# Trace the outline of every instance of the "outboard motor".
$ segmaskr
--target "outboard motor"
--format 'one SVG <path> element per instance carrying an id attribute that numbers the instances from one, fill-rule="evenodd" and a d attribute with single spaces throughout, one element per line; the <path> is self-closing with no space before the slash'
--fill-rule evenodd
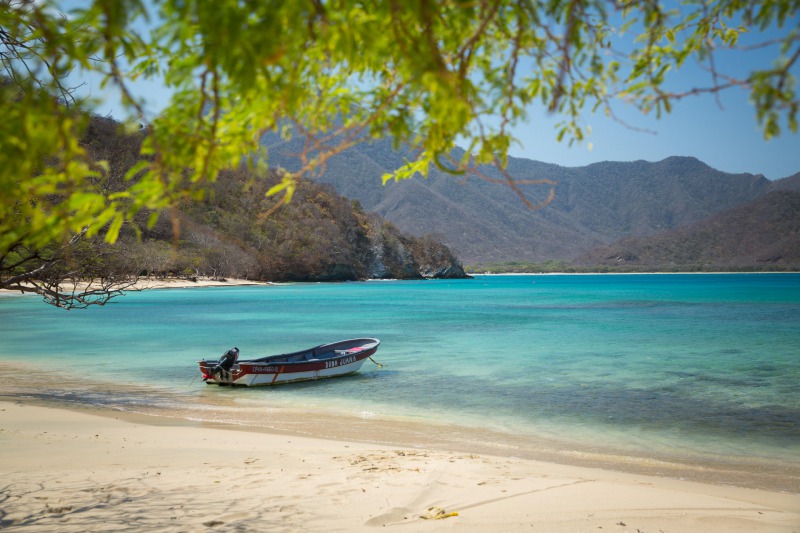
<path id="1" fill-rule="evenodd" d="M 232 380 L 230 372 L 231 369 L 238 359 L 239 352 L 238 348 L 235 347 L 224 353 L 218 362 L 213 368 L 211 374 L 219 385 L 226 381 L 231 382 Z"/>
<path id="2" fill-rule="evenodd" d="M 238 359 L 239 351 L 237 347 L 234 347 L 223 354 L 223 355 L 213 369 L 211 374 L 215 374 L 221 370 L 229 372 L 232 367 Z"/>

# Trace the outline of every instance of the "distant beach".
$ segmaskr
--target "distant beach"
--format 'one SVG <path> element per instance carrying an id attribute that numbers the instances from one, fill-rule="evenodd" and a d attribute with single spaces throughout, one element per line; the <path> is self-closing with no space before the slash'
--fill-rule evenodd
<path id="1" fill-rule="evenodd" d="M 219 279 L 203 277 L 199 277 L 194 279 L 178 278 L 156 278 L 140 277 L 138 281 L 127 290 L 130 291 L 135 291 L 151 289 L 176 289 L 210 287 L 243 286 L 254 285 L 269 285 L 273 282 L 264 282 L 242 279 L 231 278 Z M 84 290 L 90 286 L 86 283 L 76 282 L 77 283 L 66 282 L 63 287 L 64 290 L 72 291 L 73 287 L 77 290 Z M 21 294 L 36 295 L 31 293 L 22 293 L 16 290 L 0 289 L 0 296 L 7 295 L 21 295 Z"/>
<path id="2" fill-rule="evenodd" d="M 204 287 L 243 286 L 252 285 L 268 285 L 272 282 L 264 282 L 242 279 L 231 278 L 219 279 L 201 277 L 193 280 L 182 278 L 140 278 L 138 282 L 132 287 L 134 290 L 157 289 L 183 288 Z"/>

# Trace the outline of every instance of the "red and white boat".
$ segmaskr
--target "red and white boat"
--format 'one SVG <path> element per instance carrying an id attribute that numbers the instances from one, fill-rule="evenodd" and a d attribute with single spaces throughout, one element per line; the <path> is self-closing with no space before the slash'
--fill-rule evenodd
<path id="1" fill-rule="evenodd" d="M 293 353 L 269 356 L 257 359 L 234 361 L 238 356 L 238 349 L 234 349 L 236 354 L 229 356 L 234 350 L 227 352 L 220 360 L 201 360 L 197 362 L 203 375 L 203 380 L 210 384 L 244 386 L 264 386 L 342 376 L 357 372 L 365 361 L 376 353 L 380 340 L 372 338 L 358 338 L 320 345 L 313 348 Z"/>

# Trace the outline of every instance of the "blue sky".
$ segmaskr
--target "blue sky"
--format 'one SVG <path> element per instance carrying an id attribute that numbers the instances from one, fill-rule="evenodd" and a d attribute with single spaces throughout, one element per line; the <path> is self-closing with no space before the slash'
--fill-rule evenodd
<path id="1" fill-rule="evenodd" d="M 603 161 L 632 161 L 637 160 L 658 161 L 670 156 L 692 156 L 724 172 L 762 174 L 771 179 L 780 179 L 800 172 L 800 134 L 793 133 L 783 124 L 781 136 L 766 141 L 756 119 L 755 110 L 748 100 L 746 92 L 740 89 L 731 89 L 716 96 L 708 95 L 689 97 L 674 103 L 672 112 L 657 119 L 653 116 L 646 116 L 620 103 L 614 110 L 634 130 L 600 113 L 592 114 L 587 110 L 582 122 L 591 128 L 591 133 L 585 141 L 571 145 L 565 141 L 557 142 L 555 124 L 560 120 L 538 109 L 531 109 L 529 119 L 513 131 L 522 145 L 512 147 L 511 155 L 572 167 Z M 753 69 L 768 67 L 774 56 L 774 50 L 758 50 L 753 52 L 717 56 L 717 65 L 721 70 L 742 76 Z M 677 89 L 710 85 L 709 75 L 695 64 L 690 64 L 670 76 L 672 88 Z M 165 105 L 169 96 L 157 82 L 142 82 L 134 85 L 137 95 L 146 101 L 146 109 L 154 113 Z M 121 119 L 125 116 L 113 98 L 107 98 L 95 111 Z M 104 96 L 97 83 L 87 78 L 84 91 L 96 97 Z M 791 22 L 777 33 L 785 36 L 787 31 L 800 26 L 800 14 Z M 761 35 L 751 35 L 748 42 L 757 42 L 775 35 L 769 32 Z M 800 64 L 796 64 L 792 72 L 800 79 Z"/>
<path id="2" fill-rule="evenodd" d="M 712 96 L 692 97 L 675 104 L 671 113 L 656 119 L 629 109 L 620 113 L 631 126 L 649 131 L 635 131 L 599 114 L 584 116 L 584 122 L 591 127 L 591 134 L 585 141 L 568 146 L 567 142 L 556 143 L 553 129 L 557 119 L 541 113 L 522 127 L 517 128 L 516 134 L 524 146 L 513 148 L 511 155 L 567 166 L 579 166 L 602 161 L 632 161 L 637 160 L 658 161 L 670 156 L 692 156 L 715 168 L 726 172 L 762 174 L 771 179 L 780 179 L 800 172 L 800 136 L 784 128 L 781 137 L 765 140 L 756 120 L 755 111 L 744 93 L 721 94 L 722 109 Z"/>
<path id="3" fill-rule="evenodd" d="M 512 155 L 568 166 L 580 166 L 601 161 L 660 160 L 670 156 L 692 156 L 724 172 L 762 174 L 771 179 L 780 179 L 800 172 L 800 133 L 791 133 L 785 121 L 781 123 L 781 136 L 766 141 L 746 91 L 740 88 L 732 88 L 715 95 L 707 94 L 685 98 L 673 103 L 671 112 L 660 117 L 646 116 L 631 107 L 620 104 L 613 109 L 625 122 L 627 127 L 601 113 L 584 115 L 583 122 L 591 128 L 591 136 L 580 144 L 559 143 L 554 141 L 553 126 L 558 120 L 543 113 L 532 113 L 533 118 L 515 132 L 524 146 L 515 148 Z M 753 70 L 770 68 L 778 55 L 778 46 L 754 47 L 800 29 L 800 14 L 796 14 L 782 28 L 772 27 L 764 31 L 752 29 L 740 37 L 737 50 L 721 50 L 714 54 L 714 65 L 719 72 L 745 80 Z M 668 74 L 666 88 L 677 93 L 693 88 L 714 86 L 713 80 L 706 65 L 690 59 L 681 69 Z M 613 44 L 615 49 L 624 50 L 631 48 L 633 35 L 617 36 Z M 800 80 L 800 64 L 796 63 L 791 71 Z M 667 6 L 675 6 L 675 2 L 666 1 Z M 800 89 L 795 87 L 796 98 Z"/>

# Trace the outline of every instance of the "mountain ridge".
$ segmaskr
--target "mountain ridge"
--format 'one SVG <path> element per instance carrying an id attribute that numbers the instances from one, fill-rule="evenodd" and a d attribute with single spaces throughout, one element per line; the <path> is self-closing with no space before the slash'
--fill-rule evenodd
<path id="1" fill-rule="evenodd" d="M 644 269 L 705 270 L 791 270 L 800 267 L 800 191 L 786 190 L 775 190 L 751 202 L 734 207 L 703 220 L 646 238 L 629 237 L 608 245 L 596 248 L 573 263 L 579 266 L 605 266 L 628 270 Z"/>
<path id="2" fill-rule="evenodd" d="M 555 198 L 544 208 L 530 211 L 509 187 L 474 177 L 453 177 L 433 167 L 428 177 L 381 184 L 381 176 L 402 164 L 411 155 L 406 149 L 393 150 L 389 140 L 378 140 L 351 149 L 328 160 L 325 171 L 312 179 L 331 185 L 342 195 L 359 201 L 366 210 L 374 211 L 393 223 L 402 231 L 412 234 L 436 233 L 467 264 L 488 261 L 523 261 L 575 260 L 597 247 L 628 237 L 646 237 L 699 221 L 736 206 L 748 203 L 778 188 L 800 189 L 800 173 L 788 177 L 778 185 L 759 174 L 722 172 L 691 156 L 672 156 L 656 162 L 640 160 L 629 162 L 604 161 L 578 167 L 566 167 L 518 157 L 509 157 L 507 171 L 518 181 L 545 179 L 557 181 Z M 275 138 L 269 147 L 270 163 L 294 170 L 299 166 L 290 153 L 299 151 L 298 140 L 284 141 Z M 543 201 L 549 193 L 549 186 L 520 185 L 520 189 L 533 204 Z M 480 167 L 481 172 L 493 180 L 505 179 L 494 167 Z"/>

